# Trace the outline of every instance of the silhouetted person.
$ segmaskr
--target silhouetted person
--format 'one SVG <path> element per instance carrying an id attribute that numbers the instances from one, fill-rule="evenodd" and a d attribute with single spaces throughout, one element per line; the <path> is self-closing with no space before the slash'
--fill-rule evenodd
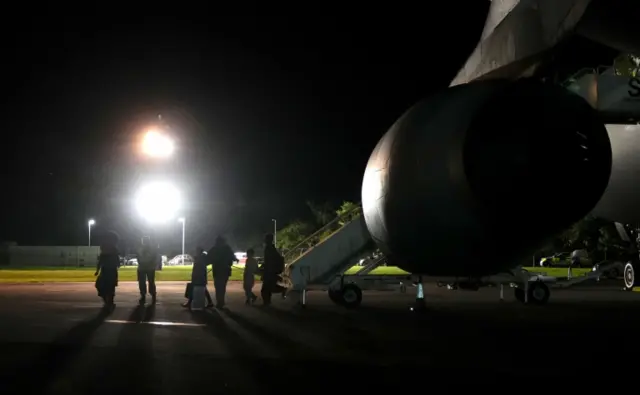
<path id="1" fill-rule="evenodd" d="M 115 307 L 114 300 L 115 294 L 115 290 L 118 284 L 118 270 L 120 263 L 119 255 L 117 250 L 118 236 L 113 232 L 107 232 L 102 238 L 100 248 L 101 252 L 98 261 L 95 274 L 98 277 L 96 281 L 96 287 L 99 296 L 103 299 L 105 308 L 111 308 Z"/>
<path id="2" fill-rule="evenodd" d="M 258 270 L 258 265 L 257 261 L 255 257 L 255 251 L 252 249 L 248 249 L 246 253 L 247 257 L 245 265 L 245 269 L 243 275 L 243 288 L 245 292 L 246 298 L 245 304 L 249 304 L 254 303 L 257 297 L 252 290 L 255 283 L 255 276 Z"/>
<path id="3" fill-rule="evenodd" d="M 221 236 L 217 236 L 215 244 L 209 252 L 208 257 L 211 261 L 216 301 L 216 307 L 220 308 L 224 307 L 225 301 L 226 287 L 231 273 L 231 269 L 234 261 L 237 262 L 239 261 L 226 241 Z"/>
<path id="4" fill-rule="evenodd" d="M 144 304 L 146 300 L 147 288 L 147 280 L 148 282 L 148 291 L 152 298 L 152 303 L 155 304 L 157 300 L 155 278 L 155 272 L 157 264 L 157 251 L 152 247 L 150 242 L 143 243 L 143 244 L 139 254 L 138 255 L 138 263 L 137 276 L 140 294 L 141 296 L 139 302 L 140 304 Z"/>
<path id="5" fill-rule="evenodd" d="M 261 293 L 264 305 L 269 305 L 271 302 L 271 295 L 275 292 L 281 292 L 281 290 L 277 283 L 279 276 L 284 271 L 284 258 L 279 253 L 273 243 L 274 239 L 273 234 L 267 234 L 264 239 L 265 243 L 264 251 L 263 278 Z"/>
<path id="6" fill-rule="evenodd" d="M 587 259 L 588 255 L 587 251 L 584 249 L 577 249 L 572 252 L 570 259 L 570 262 L 568 270 L 568 278 L 571 279 L 572 277 L 572 268 L 577 267 L 577 268 L 581 267 L 582 261 L 582 260 Z"/>
<path id="7" fill-rule="evenodd" d="M 187 302 L 183 304 L 183 307 L 190 307 L 193 299 L 193 287 L 198 286 L 205 286 L 205 296 L 207 300 L 207 307 L 213 307 L 213 302 L 210 294 L 207 289 L 208 278 L 207 274 L 208 258 L 202 247 L 197 247 L 192 270 L 191 282 L 192 286 Z"/>

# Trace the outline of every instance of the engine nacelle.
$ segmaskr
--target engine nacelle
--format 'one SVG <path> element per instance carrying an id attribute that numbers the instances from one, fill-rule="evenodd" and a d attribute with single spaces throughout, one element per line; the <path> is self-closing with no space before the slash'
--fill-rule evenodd
<path id="1" fill-rule="evenodd" d="M 611 166 L 611 148 L 606 129 L 590 106 L 580 97 L 560 87 L 544 85 L 533 81 L 482 81 L 450 88 L 417 104 L 406 112 L 381 139 L 371 155 L 365 172 L 362 189 L 362 203 L 367 226 L 373 238 L 392 263 L 412 273 L 436 276 L 481 276 L 494 274 L 514 266 L 524 257 L 537 249 L 551 236 L 569 226 L 593 209 L 607 187 Z"/>
<path id="2" fill-rule="evenodd" d="M 612 146 L 612 168 L 608 186 L 600 200 L 593 211 L 594 215 L 622 223 L 640 224 L 640 188 L 638 188 L 638 182 L 640 178 L 640 157 L 638 153 L 640 149 L 640 125 L 621 125 L 614 124 L 606 126 Z"/>

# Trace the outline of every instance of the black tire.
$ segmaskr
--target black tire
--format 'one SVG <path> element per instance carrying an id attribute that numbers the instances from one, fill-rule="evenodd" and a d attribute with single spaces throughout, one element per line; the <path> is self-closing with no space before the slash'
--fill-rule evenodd
<path id="1" fill-rule="evenodd" d="M 545 283 L 540 281 L 529 283 L 528 296 L 529 301 L 535 304 L 542 305 L 547 303 L 550 296 L 550 289 Z"/>
<path id="2" fill-rule="evenodd" d="M 547 303 L 550 296 L 550 291 L 547 285 L 540 281 L 530 282 L 528 290 L 528 302 L 540 305 Z M 516 300 L 522 303 L 525 303 L 525 293 L 524 288 L 519 287 L 514 289 L 514 293 Z"/>
<path id="3" fill-rule="evenodd" d="M 330 290 L 332 289 L 328 290 L 328 295 L 331 301 L 338 305 L 342 305 L 342 295 L 340 291 L 336 290 Z"/>
<path id="4" fill-rule="evenodd" d="M 520 288 L 514 288 L 514 295 L 517 301 L 524 303 L 525 301 L 525 296 L 524 289 Z"/>
<path id="5" fill-rule="evenodd" d="M 632 291 L 635 286 L 638 286 L 638 277 L 635 276 L 636 269 L 638 268 L 637 265 L 632 262 L 628 262 L 624 268 L 624 289 L 628 291 Z"/>
<path id="6" fill-rule="evenodd" d="M 357 285 L 353 284 L 347 284 L 342 288 L 341 293 L 342 305 L 348 308 L 354 308 L 360 305 L 362 300 L 362 291 Z"/>

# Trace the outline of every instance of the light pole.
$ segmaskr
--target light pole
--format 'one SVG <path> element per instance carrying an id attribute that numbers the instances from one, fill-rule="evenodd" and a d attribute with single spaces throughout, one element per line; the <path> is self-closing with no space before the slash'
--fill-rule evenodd
<path id="1" fill-rule="evenodd" d="M 178 221 L 182 223 L 182 257 L 181 255 L 182 264 L 184 267 L 185 249 L 185 237 L 186 219 L 183 217 L 179 218 Z"/>
<path id="2" fill-rule="evenodd" d="M 88 224 L 88 245 L 90 248 L 91 244 L 91 229 L 94 224 L 95 224 L 95 220 L 93 219 L 89 219 Z"/>
<path id="3" fill-rule="evenodd" d="M 276 233 L 277 229 L 277 223 L 276 219 L 272 219 L 274 226 L 274 230 L 273 234 L 274 238 L 274 245 L 277 245 L 277 237 Z"/>

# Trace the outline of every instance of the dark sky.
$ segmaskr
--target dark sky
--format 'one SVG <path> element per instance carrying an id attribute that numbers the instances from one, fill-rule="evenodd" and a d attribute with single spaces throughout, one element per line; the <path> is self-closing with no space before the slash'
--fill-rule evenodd
<path id="1" fill-rule="evenodd" d="M 21 30 L 3 30 L 4 105 L 2 118 L 4 143 L 1 171 L 4 182 L 0 240 L 12 240 L 24 245 L 85 244 L 87 219 L 93 217 L 104 227 L 114 228 L 129 238 L 140 235 L 140 222 L 132 213 L 131 197 L 150 172 L 134 149 L 141 132 L 162 113 L 179 145 L 174 160 L 158 169 L 181 182 L 188 196 L 189 240 L 207 243 L 217 232 L 263 232 L 270 229 L 272 217 L 283 223 L 306 214 L 305 201 L 359 201 L 361 179 L 368 156 L 378 140 L 401 113 L 427 93 L 446 87 L 478 40 L 489 2 L 440 2 L 401 9 L 369 10 L 336 16 L 336 12 L 253 16 L 199 15 L 186 18 L 143 16 L 124 21 L 101 15 L 94 17 L 50 17 L 23 21 Z"/>

